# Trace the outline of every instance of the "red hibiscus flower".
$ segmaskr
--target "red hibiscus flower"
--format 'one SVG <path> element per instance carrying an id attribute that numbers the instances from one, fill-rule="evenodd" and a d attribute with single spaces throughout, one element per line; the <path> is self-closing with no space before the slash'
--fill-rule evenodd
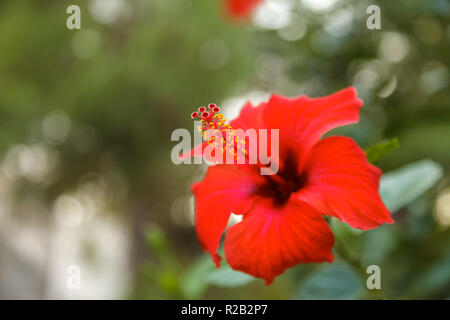
<path id="1" fill-rule="evenodd" d="M 287 268 L 303 263 L 333 261 L 332 249 L 334 242 L 334 237 L 323 215 L 333 216 L 355 228 L 368 230 L 393 221 L 378 193 L 381 170 L 368 163 L 365 153 L 351 138 L 340 136 L 320 138 L 328 131 L 336 127 L 358 122 L 362 101 L 358 99 L 354 88 L 348 88 L 326 97 L 312 99 L 306 96 L 290 99 L 274 94 L 267 103 L 254 107 L 249 103 L 244 106 L 238 118 L 229 123 L 235 129 L 279 129 L 279 172 L 275 175 L 260 175 L 259 165 L 243 164 L 219 164 L 209 167 L 205 178 L 192 186 L 196 208 L 196 229 L 202 248 L 210 253 L 218 268 L 221 259 L 217 252 L 220 240 L 228 222 L 231 213 L 244 216 L 242 221 L 227 229 L 224 245 L 226 259 L 231 267 L 263 279 L 269 284 Z M 191 151 L 190 155 L 199 154 Z"/>
<path id="2" fill-rule="evenodd" d="M 249 16 L 254 8 L 262 2 L 262 0 L 225 0 L 225 4 L 227 9 L 231 15 L 237 18 L 244 18 Z"/>

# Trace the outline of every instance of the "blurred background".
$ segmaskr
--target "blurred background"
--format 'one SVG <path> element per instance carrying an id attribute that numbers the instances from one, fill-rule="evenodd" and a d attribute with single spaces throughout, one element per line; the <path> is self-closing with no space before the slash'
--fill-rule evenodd
<path id="1" fill-rule="evenodd" d="M 224 13 L 221 0 L 21 0 L 1 0 L 0 5 L 0 298 L 7 299 L 184 299 L 191 298 L 242 299 L 377 299 L 441 299 L 450 298 L 450 106 L 449 73 L 450 51 L 450 2 L 446 0 L 399 0 L 395 1 L 335 0 L 266 0 L 247 22 L 233 20 Z M 353 84 L 364 102 L 360 123 L 331 132 L 353 137 L 363 148 L 397 136 L 400 146 L 377 163 L 385 173 L 380 190 L 397 223 L 362 233 L 330 218 L 339 248 L 333 264 L 298 265 L 277 278 L 271 287 L 242 273 L 232 271 L 226 264 L 216 271 L 209 257 L 202 252 L 195 235 L 191 184 L 203 178 L 206 166 L 172 164 L 170 133 L 179 127 L 194 131 L 190 113 L 199 106 L 214 102 L 223 107 L 228 120 L 236 116 L 245 101 L 262 102 L 271 94 L 319 96 L 326 95 Z M 365 269 L 372 264 L 380 266 L 382 290 L 367 290 Z M 66 29 L 67 9 L 72 3 L 81 6 L 81 30 Z M 368 5 L 377 4 L 381 9 L 381 30 L 369 30 L 366 25 Z M 79 267 L 79 287 L 69 286 L 73 266 Z"/>

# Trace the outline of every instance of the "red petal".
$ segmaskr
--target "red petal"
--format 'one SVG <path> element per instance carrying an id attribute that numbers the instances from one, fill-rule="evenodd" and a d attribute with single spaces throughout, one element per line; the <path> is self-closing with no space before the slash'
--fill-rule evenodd
<path id="1" fill-rule="evenodd" d="M 362 105 L 362 101 L 358 99 L 356 91 L 353 87 L 349 87 L 331 95 L 326 97 L 312 99 L 305 96 L 293 99 L 273 95 L 265 107 L 263 118 L 268 128 L 280 128 L 280 154 L 283 150 L 287 151 L 296 150 L 299 161 L 299 169 L 300 171 L 308 152 L 319 140 L 322 135 L 333 128 L 357 122 L 359 118 L 359 111 Z M 283 153 L 279 156 L 283 159 Z"/>
<path id="2" fill-rule="evenodd" d="M 232 15 L 238 18 L 248 17 L 251 13 L 254 8 L 262 2 L 262 0 L 226 0 L 226 4 L 227 8 Z"/>
<path id="3" fill-rule="evenodd" d="M 260 199 L 256 200 L 250 212 L 244 216 L 243 221 L 228 229 L 225 240 L 225 253 L 227 261 L 233 269 L 242 271 L 260 278 L 264 278 L 267 284 L 271 283 L 276 275 L 280 275 L 287 268 L 292 267 L 300 263 L 321 262 L 325 261 L 332 262 L 333 258 L 331 250 L 334 243 L 334 238 L 325 220 L 319 213 L 306 203 L 295 200 L 290 200 L 282 207 L 278 208 L 273 206 L 272 199 Z"/>
<path id="4" fill-rule="evenodd" d="M 199 240 L 203 249 L 209 251 L 216 265 L 219 266 L 220 256 L 216 254 L 222 234 L 226 227 L 231 213 L 238 214 L 244 214 L 249 210 L 253 202 L 253 193 L 255 188 L 262 183 L 264 178 L 260 176 L 258 171 L 253 166 L 235 165 L 217 165 L 209 167 L 205 178 L 200 182 L 193 185 L 192 190 L 194 194 L 196 202 L 196 229 Z"/>
<path id="5" fill-rule="evenodd" d="M 384 223 L 390 223 L 394 222 L 379 195 L 378 191 L 381 172 L 378 168 L 368 163 L 365 153 L 352 139 L 345 137 L 330 137 L 322 140 L 311 150 L 304 168 L 307 175 L 307 186 L 296 193 L 296 198 L 307 202 L 321 212 L 338 218 L 353 227 L 365 230 L 374 228 Z"/>
<path id="6" fill-rule="evenodd" d="M 238 117 L 230 122 L 230 125 L 235 129 L 241 129 L 246 130 L 250 128 L 254 129 L 265 128 L 262 116 L 262 112 L 265 104 L 263 103 L 257 107 L 255 107 L 248 101 L 242 108 L 240 112 Z"/>

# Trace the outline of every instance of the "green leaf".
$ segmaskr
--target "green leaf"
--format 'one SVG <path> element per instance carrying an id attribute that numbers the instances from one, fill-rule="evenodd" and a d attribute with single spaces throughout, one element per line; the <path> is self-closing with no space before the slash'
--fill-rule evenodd
<path id="1" fill-rule="evenodd" d="M 380 142 L 366 149 L 366 154 L 369 162 L 373 164 L 377 162 L 386 155 L 391 152 L 398 148 L 399 142 L 398 143 L 398 138 L 394 137 L 394 138 Z"/>
<path id="2" fill-rule="evenodd" d="M 310 300 L 330 300 L 357 299 L 362 293 L 364 288 L 362 279 L 354 270 L 345 264 L 337 262 L 322 268 L 300 284 L 300 287 L 296 298 Z"/>
<path id="3" fill-rule="evenodd" d="M 342 254 L 346 254 L 350 258 L 357 259 L 360 253 L 361 249 L 361 243 L 360 238 L 363 233 L 363 231 L 359 229 L 353 228 L 346 223 L 342 222 L 338 219 L 334 217 L 329 217 L 327 219 L 335 237 L 335 243 L 339 245 L 341 250 L 343 251 Z"/>
<path id="4" fill-rule="evenodd" d="M 183 295 L 186 299 L 199 299 L 207 288 L 209 284 L 205 280 L 206 275 L 216 270 L 213 261 L 209 255 L 203 255 L 190 267 L 184 275 L 182 279 L 180 284 Z"/>
<path id="5" fill-rule="evenodd" d="M 364 232 L 362 238 L 362 242 L 361 259 L 364 265 L 379 264 L 383 261 L 394 251 L 398 244 L 398 235 L 394 232 L 390 226 L 383 226 L 382 228 L 378 228 Z"/>
<path id="6" fill-rule="evenodd" d="M 450 250 L 448 250 L 446 255 L 438 261 L 437 261 L 427 268 L 417 279 L 411 287 L 412 294 L 414 298 L 422 298 L 429 297 L 440 290 L 446 287 L 450 282 Z"/>
<path id="7" fill-rule="evenodd" d="M 410 203 L 421 195 L 434 185 L 443 175 L 443 171 L 440 165 L 430 160 L 423 160 L 418 162 L 408 165 L 396 170 L 384 174 L 381 180 L 380 187 L 380 193 L 383 200 L 389 210 L 395 211 Z"/>
<path id="8" fill-rule="evenodd" d="M 145 235 L 148 246 L 153 250 L 159 255 L 162 256 L 166 254 L 169 251 L 168 247 L 169 247 L 166 236 L 164 232 L 160 227 L 156 226 L 152 226 L 147 232 Z"/>
<path id="9" fill-rule="evenodd" d="M 200 298 L 208 287 L 208 286 L 213 285 L 220 287 L 237 287 L 245 285 L 256 279 L 251 276 L 244 273 L 232 270 L 224 261 L 220 269 L 216 269 L 209 255 L 204 255 L 194 264 L 188 269 L 181 282 L 181 290 L 185 298 L 190 299 L 196 299 Z"/>
<path id="10" fill-rule="evenodd" d="M 208 275 L 207 276 L 205 281 L 210 284 L 212 284 L 221 287 L 237 287 L 245 285 L 256 279 L 251 276 L 241 272 L 232 270 L 228 265 L 225 265 L 220 268 L 215 270 Z"/>
<path id="11" fill-rule="evenodd" d="M 334 234 L 343 237 L 348 237 L 352 235 L 359 235 L 363 233 L 362 229 L 357 229 L 352 227 L 346 223 L 341 221 L 337 218 L 333 217 L 326 217 L 328 221 L 330 226 L 332 229 Z"/>

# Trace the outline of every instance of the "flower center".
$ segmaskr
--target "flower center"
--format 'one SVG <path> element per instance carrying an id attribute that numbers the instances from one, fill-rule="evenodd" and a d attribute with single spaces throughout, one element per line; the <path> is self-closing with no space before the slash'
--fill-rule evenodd
<path id="1" fill-rule="evenodd" d="M 303 188 L 307 183 L 307 176 L 306 172 L 298 173 L 297 166 L 297 162 L 293 152 L 288 152 L 284 158 L 284 163 L 283 167 L 278 174 L 264 176 L 267 181 L 257 189 L 256 194 L 257 195 L 273 199 L 275 206 L 283 206 L 290 198 L 291 194 Z"/>

